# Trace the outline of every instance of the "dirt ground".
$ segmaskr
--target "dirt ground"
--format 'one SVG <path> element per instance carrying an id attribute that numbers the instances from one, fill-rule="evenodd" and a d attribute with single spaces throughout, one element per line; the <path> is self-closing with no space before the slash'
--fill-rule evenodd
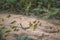
<path id="1" fill-rule="evenodd" d="M 29 16 L 19 15 L 19 14 L 12 14 L 12 13 L 0 13 L 0 28 L 4 26 L 5 27 L 9 28 L 9 26 L 17 26 L 17 29 L 19 29 L 18 31 L 13 31 L 13 29 L 11 29 L 11 32 L 10 31 L 8 37 L 6 37 L 7 40 L 16 40 L 16 37 L 22 36 L 22 35 L 28 35 L 31 38 L 30 40 L 60 40 L 60 20 L 53 20 L 53 19 L 51 20 L 50 18 L 49 20 L 44 20 L 45 19 L 36 18 L 32 16 L 29 17 Z M 41 24 L 34 29 L 33 26 L 31 28 L 27 28 L 29 25 L 30 21 L 32 24 L 35 20 L 38 21 L 38 23 L 40 23 Z M 20 24 L 22 24 L 20 25 Z M 39 20 L 39 21 L 38 20 Z M 34 24 L 33 25 L 34 25 Z M 22 26 L 21 26 L 22 25 Z M 26 29 L 27 28 L 27 29 Z M 3 32 L 4 32 L 4 31 Z"/>

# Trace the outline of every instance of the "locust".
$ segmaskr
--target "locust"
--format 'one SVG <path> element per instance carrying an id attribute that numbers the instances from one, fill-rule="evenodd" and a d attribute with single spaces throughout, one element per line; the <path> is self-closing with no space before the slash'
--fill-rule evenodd
<path id="1" fill-rule="evenodd" d="M 8 18 L 12 17 L 11 16 L 10 13 L 7 17 Z"/>
<path id="2" fill-rule="evenodd" d="M 12 21 L 11 24 L 15 23 L 17 21 Z"/>
<path id="3" fill-rule="evenodd" d="M 0 23 L 0 26 L 3 26 L 3 23 Z"/>
<path id="4" fill-rule="evenodd" d="M 36 19 L 35 21 L 32 22 L 35 23 L 36 23 Z"/>
<path id="5" fill-rule="evenodd" d="M 31 28 L 29 27 L 24 28 L 22 25 L 23 24 L 20 24 L 21 28 L 25 30 Z"/>
<path id="6" fill-rule="evenodd" d="M 4 32 L 7 33 L 11 32 L 11 30 L 7 30 L 7 31 Z"/>
<path id="7" fill-rule="evenodd" d="M 13 26 L 12 29 L 17 28 L 17 26 Z"/>
<path id="8" fill-rule="evenodd" d="M 14 31 L 18 31 L 20 30 L 15 28 Z"/>
<path id="9" fill-rule="evenodd" d="M 4 33 L 4 35 L 2 36 L 7 37 L 8 35 L 8 33 Z"/>

